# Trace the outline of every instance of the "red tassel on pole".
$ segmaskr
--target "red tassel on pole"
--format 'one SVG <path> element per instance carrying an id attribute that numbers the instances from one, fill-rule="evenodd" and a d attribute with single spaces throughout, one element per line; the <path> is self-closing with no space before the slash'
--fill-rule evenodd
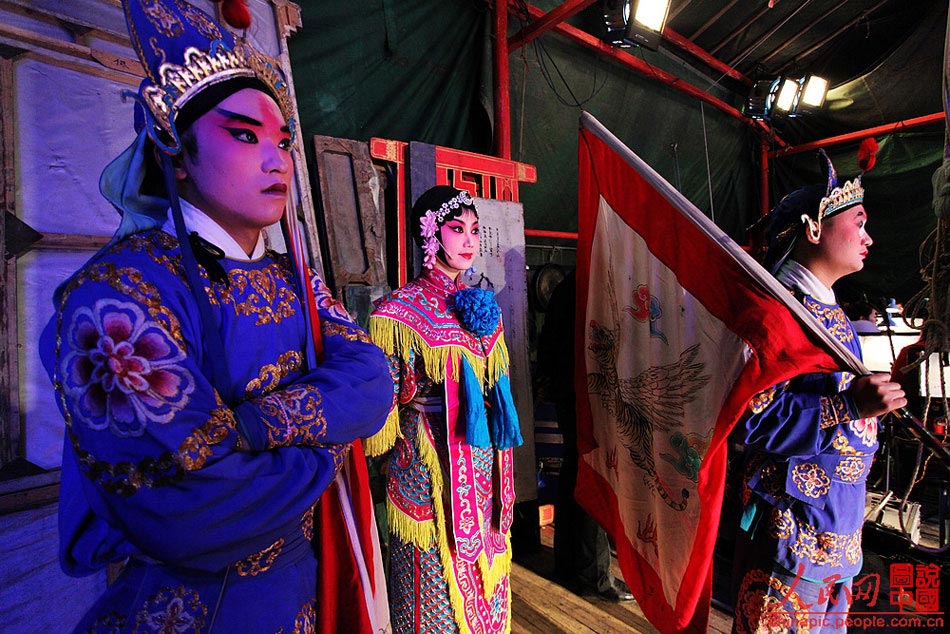
<path id="1" fill-rule="evenodd" d="M 879 148 L 878 144 L 873 137 L 868 137 L 862 141 L 858 149 L 857 159 L 859 169 L 863 172 L 870 171 L 874 166 L 876 162 L 876 154 Z"/>

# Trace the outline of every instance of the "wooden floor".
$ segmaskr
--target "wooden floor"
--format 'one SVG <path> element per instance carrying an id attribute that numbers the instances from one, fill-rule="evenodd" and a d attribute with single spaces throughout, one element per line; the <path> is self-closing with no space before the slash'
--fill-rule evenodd
<path id="1" fill-rule="evenodd" d="M 560 634 L 654 633 L 659 631 L 649 623 L 635 601 L 618 604 L 606 601 L 595 595 L 578 596 L 554 582 L 553 535 L 552 527 L 543 527 L 540 552 L 519 559 L 513 566 L 511 576 L 512 598 L 512 634 Z M 731 616 L 713 609 L 711 614 L 709 632 L 729 634 L 732 622 Z M 612 564 L 615 574 L 619 574 L 615 559 Z"/>

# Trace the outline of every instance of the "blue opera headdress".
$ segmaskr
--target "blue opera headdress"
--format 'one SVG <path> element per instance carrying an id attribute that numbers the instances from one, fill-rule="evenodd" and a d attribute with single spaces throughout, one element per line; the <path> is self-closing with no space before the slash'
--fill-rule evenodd
<path id="1" fill-rule="evenodd" d="M 776 207 L 752 226 L 749 231 L 763 233 L 765 252 L 763 264 L 773 275 L 788 258 L 801 236 L 807 232 L 815 240 L 820 239 L 822 222 L 846 210 L 863 203 L 865 191 L 862 181 L 863 175 L 873 167 L 876 161 L 877 143 L 872 137 L 861 142 L 858 151 L 858 164 L 861 171 L 855 178 L 839 186 L 837 173 L 830 159 L 823 150 L 819 150 L 818 156 L 822 169 L 827 175 L 826 184 L 803 187 L 785 196 Z"/>
<path id="2" fill-rule="evenodd" d="M 137 103 L 135 122 L 137 136 L 130 146 L 105 168 L 100 178 L 100 192 L 122 215 L 120 223 L 110 242 L 91 259 L 96 259 L 118 241 L 134 233 L 162 227 L 168 218 L 169 209 L 180 248 L 182 263 L 189 286 L 198 306 L 207 336 L 205 340 L 216 386 L 231 385 L 221 339 L 199 271 L 191 236 L 185 227 L 171 160 L 182 148 L 180 136 L 195 120 L 233 93 L 245 88 L 257 88 L 273 97 L 293 134 L 294 130 L 293 106 L 288 87 L 275 60 L 259 52 L 242 39 L 238 40 L 206 13 L 183 0 L 121 0 L 132 44 L 147 75 L 136 93 L 124 93 L 134 97 Z M 223 0 L 222 14 L 233 26 L 242 30 L 250 26 L 250 16 L 242 0 Z M 161 149 L 161 173 L 164 178 L 164 194 L 151 192 L 146 185 L 154 158 L 148 139 Z"/>
<path id="3" fill-rule="evenodd" d="M 242 39 L 238 40 L 210 16 L 185 0 L 122 0 L 123 7 L 132 44 L 147 74 L 136 97 L 145 107 L 148 133 L 158 146 L 170 155 L 180 151 L 179 134 L 182 130 L 177 119 L 183 108 L 210 87 L 232 80 L 241 79 L 258 82 L 275 100 L 293 133 L 294 125 L 292 102 L 287 84 L 275 60 L 259 52 Z M 227 18 L 234 15 L 238 28 L 246 28 L 250 21 L 242 2 L 224 2 L 223 14 Z"/>
<path id="4" fill-rule="evenodd" d="M 279 107 L 293 135 L 295 129 L 292 102 L 288 87 L 275 60 L 257 51 L 249 44 L 236 38 L 206 13 L 183 0 L 123 0 L 122 4 L 131 41 L 146 73 L 137 93 L 125 92 L 136 99 L 135 126 L 137 136 L 131 145 L 105 168 L 100 179 L 100 193 L 120 211 L 122 218 L 112 242 L 141 231 L 161 227 L 166 219 L 174 192 L 152 193 L 144 186 L 153 158 L 147 140 L 151 140 L 169 156 L 181 151 L 180 133 L 187 129 L 195 119 L 234 92 L 245 87 L 259 88 L 272 96 Z M 233 28 L 246 29 L 250 24 L 250 15 L 242 0 L 223 0 L 221 12 Z"/>

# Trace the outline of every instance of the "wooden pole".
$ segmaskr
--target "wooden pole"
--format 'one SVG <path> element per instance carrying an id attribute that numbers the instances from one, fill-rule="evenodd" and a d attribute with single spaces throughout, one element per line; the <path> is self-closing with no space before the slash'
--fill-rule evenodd
<path id="1" fill-rule="evenodd" d="M 911 128 L 938 122 L 945 120 L 945 114 L 941 112 L 887 124 L 815 141 L 795 146 L 791 146 L 770 152 L 771 157 L 779 157 L 853 141 L 861 140 L 868 137 L 892 133 Z"/>
<path id="2" fill-rule="evenodd" d="M 495 155 L 506 160 L 511 158 L 511 136 L 509 78 L 508 11 L 507 0 L 496 0 L 494 14 L 494 139 Z"/>
<path id="3" fill-rule="evenodd" d="M 760 194 L 761 198 L 760 205 L 760 209 L 763 216 L 767 214 L 770 210 L 769 195 L 769 184 L 768 180 L 769 174 L 769 147 L 767 139 L 761 137 L 760 142 Z"/>

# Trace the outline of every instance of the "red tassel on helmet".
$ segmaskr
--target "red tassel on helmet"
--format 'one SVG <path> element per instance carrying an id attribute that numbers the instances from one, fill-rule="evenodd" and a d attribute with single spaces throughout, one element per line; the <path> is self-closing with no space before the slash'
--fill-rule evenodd
<path id="1" fill-rule="evenodd" d="M 857 159 L 859 169 L 863 172 L 870 171 L 874 166 L 876 162 L 876 154 L 879 148 L 878 144 L 873 137 L 868 137 L 862 141 L 858 149 Z"/>
<path id="2" fill-rule="evenodd" d="M 246 4 L 245 0 L 213 0 L 221 4 L 221 15 L 227 24 L 238 30 L 243 30 L 249 28 L 251 24 L 251 14 Z"/>

